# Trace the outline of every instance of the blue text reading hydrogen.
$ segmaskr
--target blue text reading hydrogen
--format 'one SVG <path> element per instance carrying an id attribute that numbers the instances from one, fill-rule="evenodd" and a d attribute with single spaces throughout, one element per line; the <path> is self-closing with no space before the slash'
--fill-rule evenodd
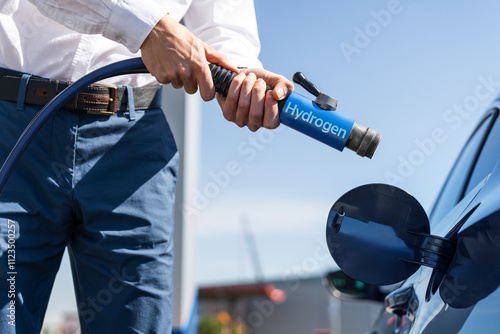
<path id="1" fill-rule="evenodd" d="M 299 118 L 303 121 L 322 129 L 320 130 L 324 133 L 328 133 L 330 132 L 334 135 L 344 138 L 348 135 L 346 129 L 342 128 L 327 121 L 325 121 L 321 118 L 313 114 L 313 111 L 300 110 L 296 103 L 292 108 L 292 104 L 291 100 L 283 111 L 288 114 L 289 112 L 291 116 L 294 116 L 295 120 L 299 119 Z"/>

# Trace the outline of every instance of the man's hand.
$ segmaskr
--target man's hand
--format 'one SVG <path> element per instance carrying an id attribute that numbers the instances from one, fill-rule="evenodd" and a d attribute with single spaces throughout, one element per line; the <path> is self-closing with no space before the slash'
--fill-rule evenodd
<path id="1" fill-rule="evenodd" d="M 167 14 L 162 18 L 152 30 L 141 47 L 142 58 L 149 72 L 155 77 L 158 82 L 165 84 L 171 84 L 175 88 L 184 88 L 187 93 L 194 94 L 199 88 L 201 97 L 206 101 L 212 100 L 215 95 L 215 90 L 211 74 L 208 63 L 215 63 L 237 73 L 240 71 L 230 63 L 226 56 L 212 49 L 194 35 L 186 28 L 174 20 Z"/>
<path id="2" fill-rule="evenodd" d="M 279 125 L 278 101 L 284 99 L 293 89 L 293 84 L 284 77 L 262 69 L 238 69 L 231 64 L 226 56 L 214 50 L 195 36 L 186 28 L 174 20 L 167 13 L 152 30 L 141 47 L 142 58 L 147 68 L 157 81 L 164 84 L 170 84 L 175 88 L 184 88 L 187 93 L 192 94 L 196 93 L 199 87 L 201 97 L 206 101 L 212 100 L 216 94 L 211 73 L 208 64 L 213 63 L 220 65 L 238 74 L 234 79 L 226 98 L 218 95 L 217 98 L 226 119 L 235 123 L 240 127 L 247 126 L 252 132 L 262 127 L 273 129 Z M 266 84 L 274 88 L 266 95 Z"/>
<path id="3" fill-rule="evenodd" d="M 227 98 L 217 94 L 217 99 L 225 118 L 241 127 L 247 126 L 252 131 L 257 131 L 261 126 L 272 130 L 280 125 L 279 117 L 278 102 L 288 96 L 294 89 L 293 83 L 288 80 L 284 77 L 262 69 L 240 69 L 240 73 L 234 78 L 229 89 Z M 266 85 L 270 86 L 274 89 L 266 94 Z"/>

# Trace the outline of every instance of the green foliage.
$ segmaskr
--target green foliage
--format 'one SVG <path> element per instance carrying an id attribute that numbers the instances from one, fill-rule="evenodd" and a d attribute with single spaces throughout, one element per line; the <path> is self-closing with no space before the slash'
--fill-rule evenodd
<path id="1" fill-rule="evenodd" d="M 198 334 L 220 334 L 222 329 L 222 326 L 219 321 L 215 317 L 207 315 L 204 315 L 200 317 L 198 328 Z"/>

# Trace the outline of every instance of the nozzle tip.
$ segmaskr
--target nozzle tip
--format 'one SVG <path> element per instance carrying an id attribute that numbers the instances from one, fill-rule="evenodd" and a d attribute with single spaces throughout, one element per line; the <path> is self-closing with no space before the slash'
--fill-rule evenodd
<path id="1" fill-rule="evenodd" d="M 363 157 L 367 157 L 371 159 L 380 141 L 382 136 L 373 129 L 365 127 L 355 122 L 350 134 L 346 143 L 346 147 L 354 151 L 359 155 Z"/>

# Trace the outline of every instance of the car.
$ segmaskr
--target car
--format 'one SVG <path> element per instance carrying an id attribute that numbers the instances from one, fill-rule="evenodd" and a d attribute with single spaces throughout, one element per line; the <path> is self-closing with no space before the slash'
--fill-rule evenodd
<path id="1" fill-rule="evenodd" d="M 329 289 L 339 297 L 350 295 L 359 300 L 385 300 L 383 313 L 368 334 L 402 333 L 500 333 L 500 207 L 500 96 L 487 110 L 463 148 L 452 168 L 437 198 L 429 217 L 415 198 L 403 190 L 386 184 L 370 184 L 358 187 L 346 193 L 332 206 L 327 223 L 327 243 L 333 258 L 343 272 L 327 275 Z M 378 290 L 373 287 L 392 285 L 393 291 Z M 358 280 L 366 285 L 355 284 Z M 345 285 L 339 288 L 337 282 Z"/>

